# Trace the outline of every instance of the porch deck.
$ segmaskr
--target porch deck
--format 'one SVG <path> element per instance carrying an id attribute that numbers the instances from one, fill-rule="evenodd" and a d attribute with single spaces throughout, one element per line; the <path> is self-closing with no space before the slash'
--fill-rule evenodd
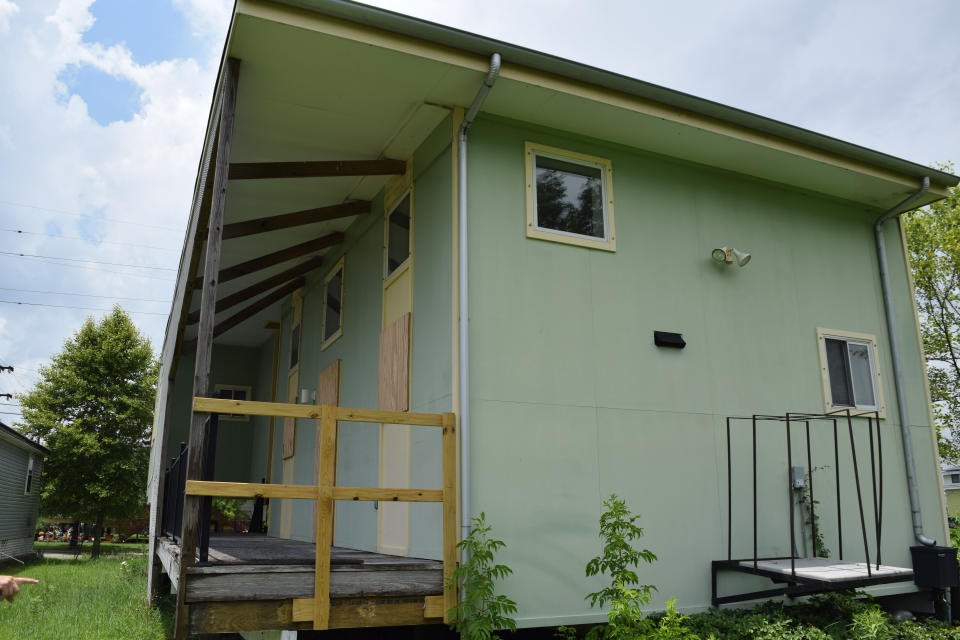
<path id="1" fill-rule="evenodd" d="M 210 536 L 209 565 L 186 568 L 185 602 L 189 606 L 190 634 L 256 630 L 311 628 L 314 595 L 316 546 L 312 543 L 252 534 Z M 435 560 L 393 556 L 332 546 L 330 557 L 330 628 L 442 623 L 443 563 Z M 170 538 L 158 539 L 158 555 L 175 589 L 179 591 L 180 546 Z"/>

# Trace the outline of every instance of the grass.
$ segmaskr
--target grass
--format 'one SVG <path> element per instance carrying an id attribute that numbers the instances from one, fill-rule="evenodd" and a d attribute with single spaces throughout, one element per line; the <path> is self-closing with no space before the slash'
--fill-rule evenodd
<path id="1" fill-rule="evenodd" d="M 102 542 L 100 551 L 102 555 L 147 553 L 147 543 L 126 543 Z M 74 553 L 75 549 L 71 548 L 67 542 L 34 542 L 34 551 L 66 553 Z M 82 546 L 82 553 L 87 556 L 92 552 L 93 542 L 84 542 Z"/>
<path id="2" fill-rule="evenodd" d="M 2 571 L 40 580 L 40 584 L 23 585 L 13 605 L 0 601 L 0 640 L 47 640 L 63 638 L 74 640 L 165 640 L 172 625 L 172 605 L 168 598 L 158 609 L 148 606 L 146 591 L 147 557 L 133 556 L 124 558 L 107 556 L 94 560 L 36 560 L 24 566 L 6 567 Z"/>

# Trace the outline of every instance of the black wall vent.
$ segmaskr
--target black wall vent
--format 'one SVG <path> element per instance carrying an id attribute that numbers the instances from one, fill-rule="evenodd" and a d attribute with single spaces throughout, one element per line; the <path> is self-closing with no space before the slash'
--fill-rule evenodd
<path id="1" fill-rule="evenodd" d="M 663 331 L 654 331 L 654 340 L 657 347 L 668 347 L 681 349 L 685 347 L 686 343 L 680 333 L 667 332 Z"/>

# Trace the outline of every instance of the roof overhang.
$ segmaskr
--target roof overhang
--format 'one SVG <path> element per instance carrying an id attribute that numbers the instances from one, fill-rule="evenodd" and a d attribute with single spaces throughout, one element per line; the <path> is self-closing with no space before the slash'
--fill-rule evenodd
<path id="1" fill-rule="evenodd" d="M 469 105 L 488 67 L 490 54 L 498 52 L 503 58 L 499 81 L 483 107 L 486 113 L 738 173 L 863 205 L 865 210 L 886 210 L 914 192 L 926 176 L 932 184 L 919 206 L 942 198 L 960 179 L 939 171 L 746 112 L 591 67 L 376 8 L 341 0 L 237 0 L 224 55 L 242 60 L 231 163 L 388 159 L 406 160 L 455 105 Z M 389 175 L 229 181 L 225 223 L 229 224 L 374 197 Z M 227 267 L 310 240 L 344 232 L 357 216 L 344 217 L 224 241 L 220 265 Z M 245 319 L 216 342 L 246 345 L 259 345 L 267 338 L 263 326 L 279 318 L 279 300 Z M 189 265 L 197 262 L 203 243 L 185 244 L 176 298 L 189 304 L 182 317 L 199 306 L 199 296 L 182 295 L 190 280 Z M 224 298 L 297 264 L 288 261 L 218 285 L 218 298 Z M 165 359 L 172 348 L 170 330 L 180 328 L 176 301 L 165 346 Z M 212 108 L 206 136 L 214 132 L 216 117 Z M 191 340 L 196 325 L 187 325 L 182 339 Z M 237 311 L 233 309 L 216 315 L 219 323 Z M 311 251 L 314 258 L 334 249 Z"/>
<path id="2" fill-rule="evenodd" d="M 50 450 L 38 443 L 31 440 L 16 430 L 0 422 L 0 439 L 4 440 L 20 448 L 25 449 L 43 456 L 50 455 Z"/>

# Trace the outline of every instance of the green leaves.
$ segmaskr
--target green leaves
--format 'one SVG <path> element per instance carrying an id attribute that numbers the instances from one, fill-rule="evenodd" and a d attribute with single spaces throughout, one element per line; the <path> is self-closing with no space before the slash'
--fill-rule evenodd
<path id="1" fill-rule="evenodd" d="M 938 442 L 941 458 L 950 463 L 960 462 L 960 190 L 952 188 L 948 197 L 904 217 L 904 225 L 915 288 L 914 292 L 919 312 L 931 395 L 937 422 Z M 944 165 L 938 168 L 952 172 L 952 165 Z"/>
<path id="2" fill-rule="evenodd" d="M 129 317 L 118 305 L 98 322 L 89 317 L 47 367 L 40 367 L 40 378 L 33 390 L 19 397 L 23 412 L 22 431 L 41 440 L 52 452 L 45 461 L 41 477 L 42 513 L 87 520 L 130 517 L 144 504 L 150 439 L 158 370 L 150 342 L 140 334 Z"/>
<path id="3" fill-rule="evenodd" d="M 641 607 L 649 602 L 656 587 L 652 585 L 640 585 L 635 569 L 641 561 L 651 563 L 658 559 L 649 549 L 635 549 L 632 543 L 642 537 L 644 530 L 635 524 L 640 517 L 631 513 L 623 500 L 612 494 L 604 503 L 605 510 L 600 517 L 600 537 L 603 542 L 603 555 L 595 557 L 588 562 L 585 569 L 587 577 L 602 574 L 609 575 L 612 585 L 586 596 L 592 606 L 603 606 L 610 601 L 611 607 L 608 614 L 609 626 L 607 634 L 613 638 L 627 638 L 635 635 L 641 630 L 643 616 Z"/>
<path id="4" fill-rule="evenodd" d="M 499 640 L 496 630 L 503 629 L 516 630 L 516 622 L 509 616 L 517 611 L 516 603 L 505 596 L 496 594 L 495 582 L 512 574 L 512 570 L 507 566 L 495 563 L 494 554 L 505 546 L 504 542 L 490 537 L 491 526 L 485 522 L 485 513 L 473 519 L 473 526 L 469 536 L 456 545 L 464 553 L 464 561 L 453 573 L 449 588 L 455 588 L 459 583 L 463 594 L 461 601 L 449 612 L 452 619 L 451 627 L 466 640 Z"/>

